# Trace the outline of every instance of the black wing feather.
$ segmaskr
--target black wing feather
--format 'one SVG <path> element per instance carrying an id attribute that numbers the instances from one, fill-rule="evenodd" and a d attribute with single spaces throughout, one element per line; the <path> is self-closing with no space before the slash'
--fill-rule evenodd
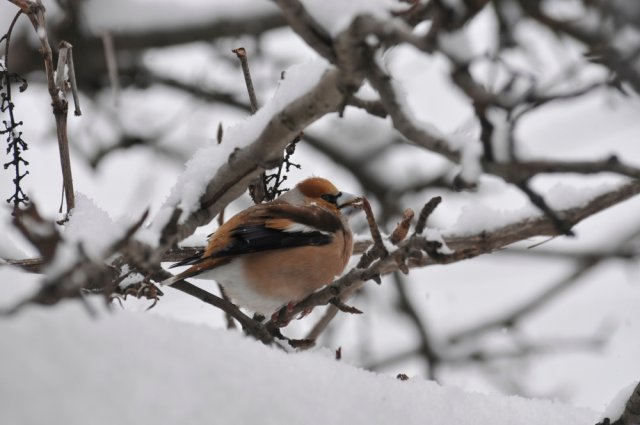
<path id="1" fill-rule="evenodd" d="M 210 256 L 215 258 L 238 255 L 268 250 L 283 248 L 288 248 L 311 245 L 316 246 L 325 245 L 331 243 L 333 239 L 332 235 L 317 231 L 307 232 L 289 232 L 277 229 L 270 228 L 259 225 L 250 225 L 237 228 L 233 232 L 233 242 L 226 248 Z"/>
<path id="2" fill-rule="evenodd" d="M 271 205 L 260 205 L 264 210 L 261 216 L 260 223 L 253 223 L 237 227 L 231 231 L 232 240 L 227 247 L 203 258 L 203 251 L 170 266 L 170 268 L 197 264 L 209 258 L 220 258 L 282 248 L 289 248 L 312 245 L 319 246 L 328 244 L 333 241 L 333 233 L 343 228 L 342 222 L 333 214 L 319 207 L 302 208 L 285 204 L 276 203 Z M 274 217 L 290 219 L 301 224 L 321 229 L 317 231 L 303 232 L 292 232 L 265 226 L 265 222 Z"/>

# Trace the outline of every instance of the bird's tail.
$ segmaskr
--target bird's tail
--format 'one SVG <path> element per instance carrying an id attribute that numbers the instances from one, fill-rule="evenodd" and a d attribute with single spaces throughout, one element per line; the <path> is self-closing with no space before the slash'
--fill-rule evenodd
<path id="1" fill-rule="evenodd" d="M 162 286 L 169 286 L 174 284 L 185 279 L 186 277 L 181 274 L 178 274 L 166 279 L 159 283 Z"/>
<path id="2" fill-rule="evenodd" d="M 189 278 L 196 276 L 205 271 L 211 270 L 221 265 L 228 263 L 231 259 L 227 257 L 221 258 L 211 258 L 203 259 L 197 263 L 193 265 L 186 270 L 182 272 L 160 282 L 160 286 L 169 286 Z"/>
<path id="3" fill-rule="evenodd" d="M 162 286 L 169 286 L 194 276 L 201 272 L 196 268 L 192 267 L 188 269 L 171 277 L 164 280 L 159 284 Z"/>

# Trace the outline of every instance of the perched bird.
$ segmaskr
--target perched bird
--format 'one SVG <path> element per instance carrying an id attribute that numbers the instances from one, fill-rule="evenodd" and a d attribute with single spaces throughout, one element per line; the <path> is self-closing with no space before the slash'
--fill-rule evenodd
<path id="1" fill-rule="evenodd" d="M 162 282 L 166 286 L 191 277 L 216 280 L 223 288 L 226 295 L 238 305 L 263 315 L 268 316 L 289 303 L 299 301 L 331 281 L 343 271 L 352 253 L 352 234 L 347 221 L 348 216 L 360 209 L 360 198 L 340 191 L 326 179 L 314 177 L 301 182 L 272 202 L 254 205 L 242 211 L 223 224 L 210 237 L 208 245 L 204 251 L 171 266 L 191 265 L 188 269 Z"/>

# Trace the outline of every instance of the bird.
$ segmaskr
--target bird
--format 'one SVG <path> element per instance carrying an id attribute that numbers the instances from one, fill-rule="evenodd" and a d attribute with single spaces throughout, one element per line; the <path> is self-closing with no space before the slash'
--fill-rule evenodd
<path id="1" fill-rule="evenodd" d="M 240 212 L 224 223 L 210 236 L 206 249 L 171 266 L 191 266 L 180 273 L 163 281 L 161 285 L 169 285 L 193 277 L 214 280 L 219 283 L 223 291 L 235 304 L 266 317 L 276 314 L 283 307 L 292 305 L 331 282 L 343 272 L 351 256 L 353 247 L 353 236 L 347 219 L 362 209 L 362 198 L 339 190 L 329 180 L 319 177 L 310 177 L 300 182 L 293 188 L 272 201 L 251 206 Z"/>

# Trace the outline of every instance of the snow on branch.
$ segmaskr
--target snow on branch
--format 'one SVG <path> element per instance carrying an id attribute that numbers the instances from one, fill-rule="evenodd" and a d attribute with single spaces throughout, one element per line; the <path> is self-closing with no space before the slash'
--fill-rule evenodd
<path id="1" fill-rule="evenodd" d="M 274 97 L 255 114 L 225 132 L 225 139 L 220 148 L 216 145 L 197 152 L 174 188 L 168 200 L 156 219 L 153 227 L 160 230 L 160 242 L 165 248 L 191 234 L 198 226 L 208 223 L 224 206 L 244 192 L 251 181 L 261 173 L 282 161 L 282 151 L 305 127 L 328 113 L 338 111 L 349 93 L 357 86 L 358 80 L 329 66 L 323 61 L 317 61 L 295 67 L 286 72 Z"/>

